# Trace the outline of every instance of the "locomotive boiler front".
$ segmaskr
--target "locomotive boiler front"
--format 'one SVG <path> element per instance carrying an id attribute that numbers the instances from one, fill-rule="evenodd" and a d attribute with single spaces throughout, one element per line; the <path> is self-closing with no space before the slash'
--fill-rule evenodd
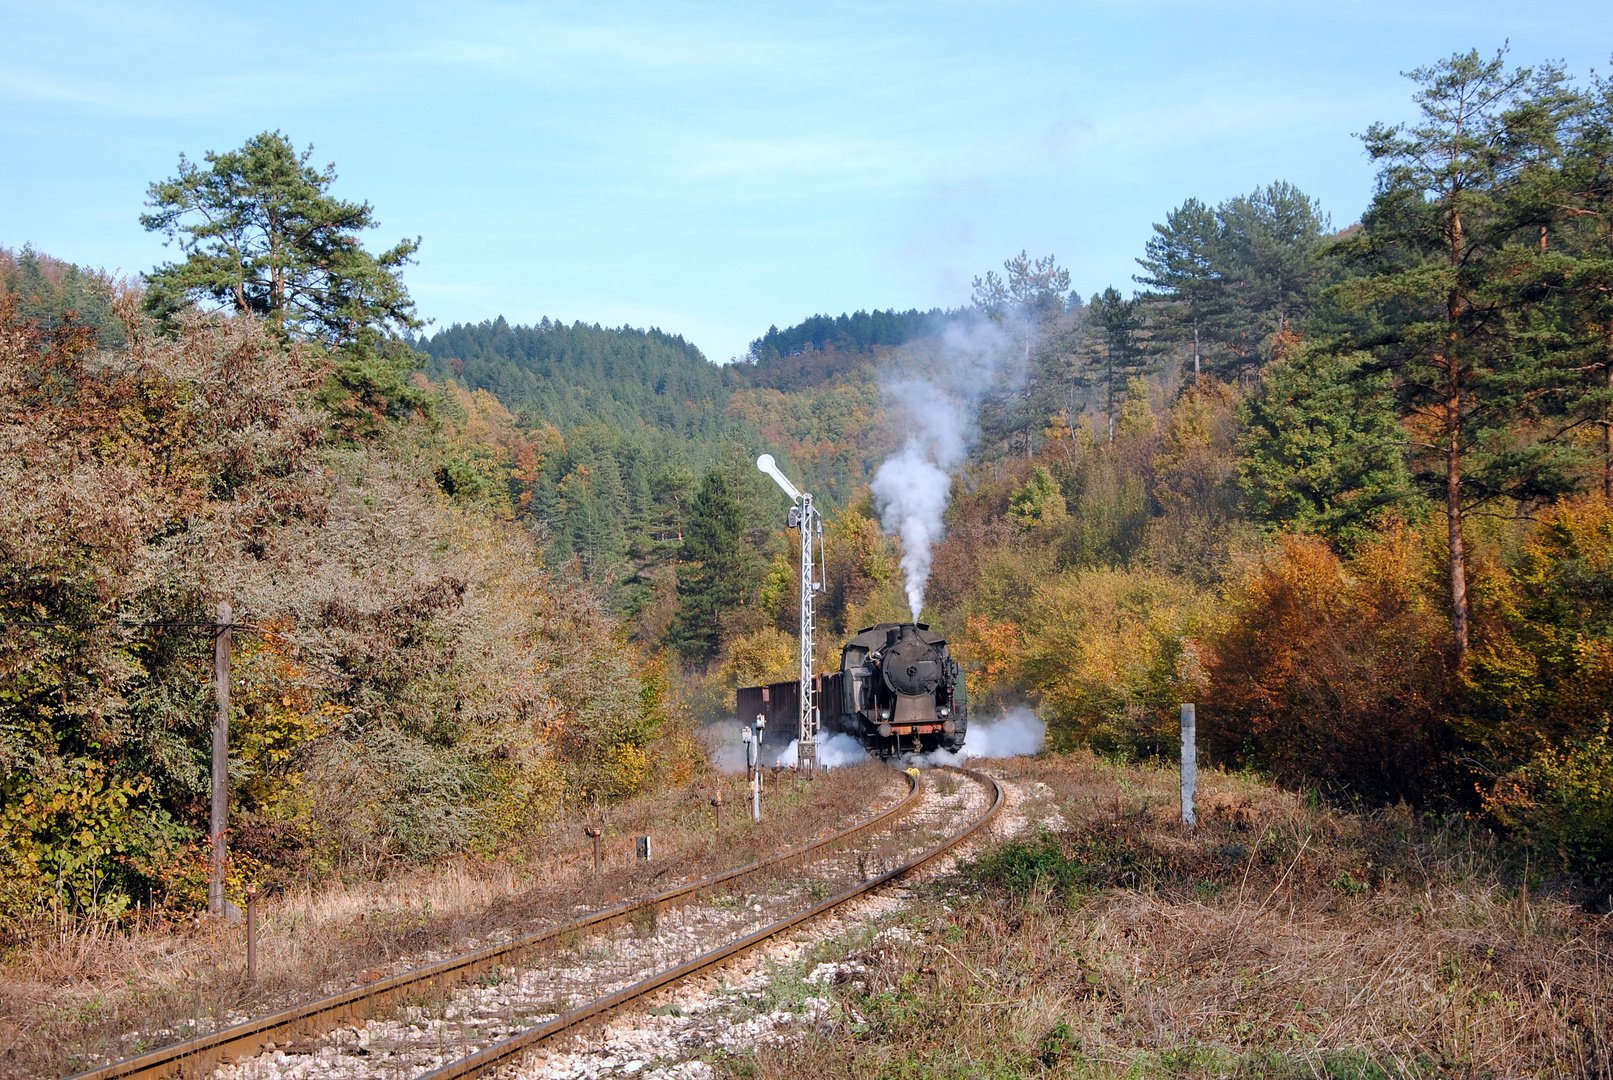
<path id="1" fill-rule="evenodd" d="M 894 724 L 926 722 L 938 719 L 935 692 L 942 681 L 942 663 L 938 649 L 914 635 L 904 635 L 886 648 L 879 661 L 884 683 L 895 696 L 894 714 L 891 719 Z"/>
<path id="2" fill-rule="evenodd" d="M 939 748 L 958 750 L 962 745 L 966 727 L 966 698 L 960 666 L 950 658 L 946 640 L 923 623 L 883 624 L 863 630 L 844 647 L 841 677 L 844 698 L 841 727 L 850 730 L 870 752 L 886 758 L 907 751 L 925 752 Z"/>

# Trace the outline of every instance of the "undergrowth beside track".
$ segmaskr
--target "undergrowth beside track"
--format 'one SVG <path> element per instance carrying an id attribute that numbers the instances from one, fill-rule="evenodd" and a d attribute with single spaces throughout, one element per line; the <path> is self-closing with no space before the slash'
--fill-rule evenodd
<path id="1" fill-rule="evenodd" d="M 210 921 L 145 923 L 130 931 L 82 920 L 36 926 L 14 938 L 0 958 L 0 1078 L 58 1076 L 178 1040 L 222 1020 L 260 1014 L 486 944 L 493 933 L 520 933 L 746 862 L 867 816 L 872 806 L 886 807 L 906 791 L 905 781 L 881 765 L 836 769 L 813 783 L 770 779 L 763 823 L 747 817 L 743 777 L 709 776 L 691 785 L 618 803 L 604 820 L 579 814 L 550 824 L 537 841 L 482 860 L 460 859 L 402 873 L 390 880 L 332 883 L 323 889 L 289 892 L 261 901 L 258 984 L 246 983 L 244 926 Z M 591 821 L 605 825 L 606 871 L 596 879 L 584 826 Z M 652 835 L 657 857 L 647 866 L 633 858 L 634 836 Z M 726 803 L 719 837 L 708 800 L 720 788 Z"/>
<path id="2" fill-rule="evenodd" d="M 892 932 L 866 936 L 810 961 L 840 961 L 827 989 L 833 1018 L 719 1063 L 730 1076 L 818 1077 L 1258 1076 L 1262 1077 L 1613 1076 L 1613 921 L 1564 896 L 1531 895 L 1488 835 L 1460 821 L 1418 817 L 1402 809 L 1357 815 L 1329 810 L 1247 778 L 1214 773 L 1202 776 L 1201 826 L 1186 831 L 1171 793 L 1175 772 L 1115 765 L 1080 754 L 1010 762 L 1000 771 L 1022 795 L 1028 830 L 978 852 L 958 873 L 923 888 Z"/>

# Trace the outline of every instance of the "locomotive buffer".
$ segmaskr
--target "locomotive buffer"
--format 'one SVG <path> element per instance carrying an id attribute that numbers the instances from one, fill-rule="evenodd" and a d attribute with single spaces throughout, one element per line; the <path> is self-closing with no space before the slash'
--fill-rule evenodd
<path id="1" fill-rule="evenodd" d="M 813 676 L 814 606 L 815 592 L 823 588 L 815 571 L 813 544 L 815 536 L 821 554 L 823 541 L 821 516 L 815 508 L 812 495 L 799 490 L 779 469 L 772 454 L 763 454 L 756 460 L 759 470 L 769 475 L 793 502 L 786 521 L 789 527 L 799 530 L 801 547 L 800 568 L 800 679 L 797 763 L 809 778 L 814 777 L 817 757 L 816 750 L 819 717 Z"/>

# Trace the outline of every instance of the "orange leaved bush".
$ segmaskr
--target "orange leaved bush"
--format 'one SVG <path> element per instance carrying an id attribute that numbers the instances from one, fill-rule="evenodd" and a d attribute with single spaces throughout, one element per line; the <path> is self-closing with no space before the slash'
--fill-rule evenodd
<path id="1" fill-rule="evenodd" d="M 1319 540 L 1291 535 L 1254 567 L 1233 594 L 1225 620 L 1206 658 L 1207 689 L 1201 707 L 1200 741 L 1211 758 L 1223 764 L 1261 768 L 1287 786 L 1322 786 L 1336 795 L 1375 802 L 1422 801 L 1448 792 L 1455 737 L 1448 711 L 1456 686 L 1449 662 L 1448 622 L 1423 581 L 1426 563 L 1419 536 L 1396 526 L 1377 536 L 1347 562 Z"/>

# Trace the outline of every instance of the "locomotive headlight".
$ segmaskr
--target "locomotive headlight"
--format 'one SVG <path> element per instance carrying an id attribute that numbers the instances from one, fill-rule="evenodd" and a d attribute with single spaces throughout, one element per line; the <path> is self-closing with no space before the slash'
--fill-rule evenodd
<path id="1" fill-rule="evenodd" d="M 880 720 L 889 720 L 891 717 L 891 709 L 885 708 L 879 711 Z"/>
<path id="2" fill-rule="evenodd" d="M 949 706 L 942 706 L 937 710 L 939 716 L 946 717 L 951 714 L 951 710 Z"/>

